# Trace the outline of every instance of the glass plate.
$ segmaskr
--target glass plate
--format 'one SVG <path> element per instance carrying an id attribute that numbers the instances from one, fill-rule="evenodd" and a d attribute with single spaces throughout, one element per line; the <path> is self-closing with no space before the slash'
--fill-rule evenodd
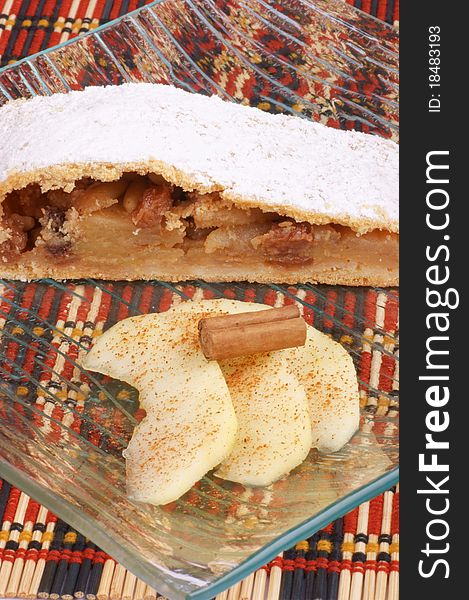
<path id="1" fill-rule="evenodd" d="M 393 290 L 308 286 L 186 283 L 174 286 L 163 282 L 131 283 L 87 281 L 62 283 L 47 280 L 33 283 L 0 282 L 1 375 L 0 418 L 0 473 L 92 539 L 142 579 L 170 598 L 211 598 L 286 548 L 397 482 L 398 446 L 397 292 Z M 207 476 L 177 503 L 159 508 L 132 503 L 124 495 L 124 464 L 121 454 L 140 415 L 134 390 L 116 381 L 83 373 L 77 362 L 94 337 L 120 319 L 133 314 L 166 310 L 172 303 L 195 297 L 230 297 L 279 305 L 298 301 L 308 321 L 340 341 L 354 357 L 360 379 L 362 415 L 360 431 L 342 451 L 333 455 L 312 455 L 286 479 L 264 489 L 251 489 Z M 353 128 L 397 139 L 397 33 L 389 27 L 340 1 L 175 1 L 151 4 L 92 33 L 0 71 L 0 101 L 98 85 L 142 80 L 169 83 L 200 93 L 213 93 L 266 110 L 291 113 L 342 128 Z"/>

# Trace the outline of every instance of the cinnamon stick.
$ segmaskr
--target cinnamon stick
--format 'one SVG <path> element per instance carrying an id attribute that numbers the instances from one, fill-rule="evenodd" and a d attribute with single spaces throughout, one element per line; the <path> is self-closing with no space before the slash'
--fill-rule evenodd
<path id="1" fill-rule="evenodd" d="M 201 319 L 198 326 L 200 344 L 205 357 L 210 360 L 219 360 L 305 345 L 306 338 L 306 324 L 301 315 L 299 309 L 295 304 L 285 307 L 260 311 L 225 315 Z"/>

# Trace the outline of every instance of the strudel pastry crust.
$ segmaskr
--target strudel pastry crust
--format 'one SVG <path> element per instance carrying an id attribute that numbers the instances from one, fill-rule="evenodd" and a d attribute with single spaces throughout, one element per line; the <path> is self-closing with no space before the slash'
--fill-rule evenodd
<path id="1" fill-rule="evenodd" d="M 121 279 L 185 279 L 270 281 L 392 285 L 398 282 L 398 146 L 390 141 L 356 132 L 341 131 L 294 117 L 264 113 L 259 110 L 157 84 L 127 84 L 11 102 L 0 109 L 0 137 L 9 142 L 0 148 L 0 275 L 25 280 L 38 277 L 97 277 Z"/>

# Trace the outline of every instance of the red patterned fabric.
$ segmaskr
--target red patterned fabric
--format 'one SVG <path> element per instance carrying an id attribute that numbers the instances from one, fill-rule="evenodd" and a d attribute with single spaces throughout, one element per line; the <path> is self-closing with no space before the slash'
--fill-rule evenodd
<path id="1" fill-rule="evenodd" d="M 150 0 L 73 0 L 54 1 L 50 0 L 0 0 L 0 67 L 10 64 L 26 56 L 30 55 L 79 35 L 146 4 L 151 4 Z M 399 20 L 399 0 L 345 0 L 350 4 L 380 19 L 396 25 Z"/>

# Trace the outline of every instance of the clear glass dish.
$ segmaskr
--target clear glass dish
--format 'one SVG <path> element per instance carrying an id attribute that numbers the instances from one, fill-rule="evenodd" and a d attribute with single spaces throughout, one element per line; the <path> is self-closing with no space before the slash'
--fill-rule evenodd
<path id="1" fill-rule="evenodd" d="M 397 482 L 398 432 L 397 291 L 313 286 L 184 283 L 176 286 L 162 282 L 134 283 L 84 281 L 63 283 L 48 281 L 28 283 L 0 281 L 0 474 L 47 506 L 94 541 L 137 575 L 169 598 L 211 598 L 294 543 Z M 127 315 L 168 309 L 171 303 L 196 296 L 236 298 L 270 303 L 299 302 L 308 321 L 343 343 L 354 357 L 361 385 L 362 420 L 360 431 L 339 454 L 318 456 L 314 454 L 287 478 L 265 489 L 250 489 L 209 476 L 176 503 L 159 509 L 131 502 L 124 495 L 124 463 L 121 455 L 138 417 L 138 402 L 133 390 L 113 380 L 85 375 L 76 363 L 95 335 Z M 145 7 L 87 35 L 0 71 L 0 101 L 97 85 L 141 80 L 169 83 L 202 93 L 218 93 L 226 99 L 323 121 L 331 126 L 358 129 L 397 139 L 397 34 L 393 29 L 338 0 L 278 2 L 260 1 L 170 0 Z"/>

